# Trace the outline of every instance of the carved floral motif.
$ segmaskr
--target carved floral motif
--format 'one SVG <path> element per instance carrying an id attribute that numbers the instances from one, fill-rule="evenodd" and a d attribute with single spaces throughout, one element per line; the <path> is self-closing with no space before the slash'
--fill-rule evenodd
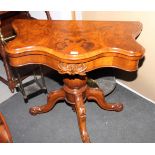
<path id="1" fill-rule="evenodd" d="M 85 73 L 87 66 L 86 66 L 83 64 L 71 64 L 63 63 L 59 63 L 58 67 L 59 69 L 59 73 L 64 74 L 74 75 L 77 74 L 81 75 L 85 75 Z"/>

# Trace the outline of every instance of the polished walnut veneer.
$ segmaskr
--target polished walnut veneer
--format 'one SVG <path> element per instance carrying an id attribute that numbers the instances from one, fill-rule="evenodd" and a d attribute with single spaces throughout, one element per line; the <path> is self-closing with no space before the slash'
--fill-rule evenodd
<path id="1" fill-rule="evenodd" d="M 144 54 L 144 48 L 135 41 L 135 39 L 140 33 L 142 29 L 142 24 L 139 22 L 95 21 L 60 21 L 52 20 L 54 21 L 34 20 L 17 20 L 13 22 L 13 26 L 18 36 L 12 41 L 8 43 L 5 49 L 7 51 L 11 65 L 17 67 L 30 64 L 42 64 L 58 71 L 63 78 L 64 86 L 59 90 L 50 92 L 47 99 L 47 104 L 30 108 L 30 113 L 34 115 L 50 111 L 59 100 L 66 100 L 72 107 L 75 112 L 76 110 L 82 142 L 91 142 L 86 127 L 86 117 L 85 100 L 95 100 L 100 107 L 106 110 L 116 111 L 120 111 L 123 109 L 123 105 L 119 103 L 114 104 L 110 104 L 105 101 L 104 94 L 99 88 L 92 88 L 87 85 L 87 78 L 86 73 L 95 69 L 103 67 L 113 67 L 122 69 L 128 71 L 134 71 L 138 69 L 138 63 Z"/>

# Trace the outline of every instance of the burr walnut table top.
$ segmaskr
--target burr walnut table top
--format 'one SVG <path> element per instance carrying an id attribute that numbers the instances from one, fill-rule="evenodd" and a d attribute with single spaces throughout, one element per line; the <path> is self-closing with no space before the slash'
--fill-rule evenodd
<path id="1" fill-rule="evenodd" d="M 26 20 L 21 19 L 13 21 L 13 26 L 17 34 L 17 37 L 7 45 L 6 50 L 9 55 L 10 59 L 10 63 L 14 66 L 19 66 L 31 63 L 41 63 L 57 70 L 59 69 L 54 65 L 59 63 L 59 62 L 76 64 L 81 63 L 85 64 L 87 69 L 85 69 L 86 72 L 92 70 L 96 68 L 105 67 L 115 67 L 130 71 L 136 70 L 139 59 L 143 56 L 144 52 L 143 47 L 136 42 L 135 39 L 140 33 L 142 29 L 142 24 L 139 22 L 123 21 L 125 22 L 117 21 L 79 21 L 71 20 L 73 21 L 54 20 L 50 21 L 44 20 Z M 53 62 L 50 61 L 52 57 Z"/>
<path id="2" fill-rule="evenodd" d="M 63 87 L 58 90 L 53 91 L 48 94 L 47 100 L 47 104 L 31 107 L 29 112 L 33 115 L 49 112 L 55 105 L 58 100 L 65 100 L 71 106 L 76 113 L 78 121 L 81 138 L 83 142 L 90 142 L 90 138 L 86 126 L 86 115 L 85 100 L 95 100 L 96 102 L 102 109 L 119 112 L 123 109 L 123 105 L 119 103 L 111 104 L 107 103 L 105 100 L 104 94 L 101 89 L 90 87 L 87 83 L 87 79 L 86 72 L 102 67 L 116 67 L 124 70 L 131 71 L 137 70 L 139 59 L 143 57 L 144 51 L 143 47 L 138 44 L 134 39 L 140 34 L 142 27 L 141 23 L 137 22 L 113 22 L 91 21 L 58 21 L 28 20 L 17 20 L 12 24 L 17 34 L 17 38 L 7 44 L 6 48 L 5 48 L 8 54 L 11 65 L 17 67 L 29 64 L 41 64 L 46 65 L 62 74 L 68 74 L 62 77 L 64 83 Z"/>

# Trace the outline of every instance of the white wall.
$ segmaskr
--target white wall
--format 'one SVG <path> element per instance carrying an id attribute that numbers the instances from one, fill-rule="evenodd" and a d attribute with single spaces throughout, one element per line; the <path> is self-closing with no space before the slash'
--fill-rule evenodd
<path id="1" fill-rule="evenodd" d="M 71 13 L 69 10 L 68 12 L 66 11 L 62 12 L 64 11 L 50 11 L 50 16 L 51 14 L 52 19 L 57 20 L 62 19 L 66 20 L 70 20 L 72 18 Z M 39 19 L 47 19 L 46 15 L 44 11 L 30 11 L 31 16 L 36 18 Z"/>
<path id="2" fill-rule="evenodd" d="M 50 11 L 50 14 L 53 20 L 61 20 L 59 19 L 64 20 L 72 20 L 73 16 L 72 18 L 72 13 L 74 12 L 70 11 Z M 30 11 L 31 16 L 36 18 L 39 19 L 47 19 L 46 16 L 45 12 L 43 11 Z M 81 13 L 80 11 L 76 11 L 75 13 L 77 21 L 78 20 L 80 20 L 82 18 Z"/>

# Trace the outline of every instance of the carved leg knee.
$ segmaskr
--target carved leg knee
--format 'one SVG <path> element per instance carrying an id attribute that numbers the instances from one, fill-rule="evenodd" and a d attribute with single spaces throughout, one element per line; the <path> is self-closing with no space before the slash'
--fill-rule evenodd
<path id="1" fill-rule="evenodd" d="M 49 111 L 53 108 L 57 101 L 62 100 L 65 98 L 65 94 L 63 89 L 59 89 L 61 90 L 54 91 L 52 92 L 48 95 L 47 104 L 44 105 L 31 107 L 29 111 L 30 113 L 30 114 L 34 115 L 48 112 Z"/>
<path id="2" fill-rule="evenodd" d="M 86 91 L 86 96 L 88 100 L 95 100 L 97 103 L 102 109 L 114 111 L 118 112 L 123 110 L 123 105 L 119 103 L 111 104 L 110 104 L 105 101 L 104 95 L 101 89 L 97 88 L 88 88 Z"/>

